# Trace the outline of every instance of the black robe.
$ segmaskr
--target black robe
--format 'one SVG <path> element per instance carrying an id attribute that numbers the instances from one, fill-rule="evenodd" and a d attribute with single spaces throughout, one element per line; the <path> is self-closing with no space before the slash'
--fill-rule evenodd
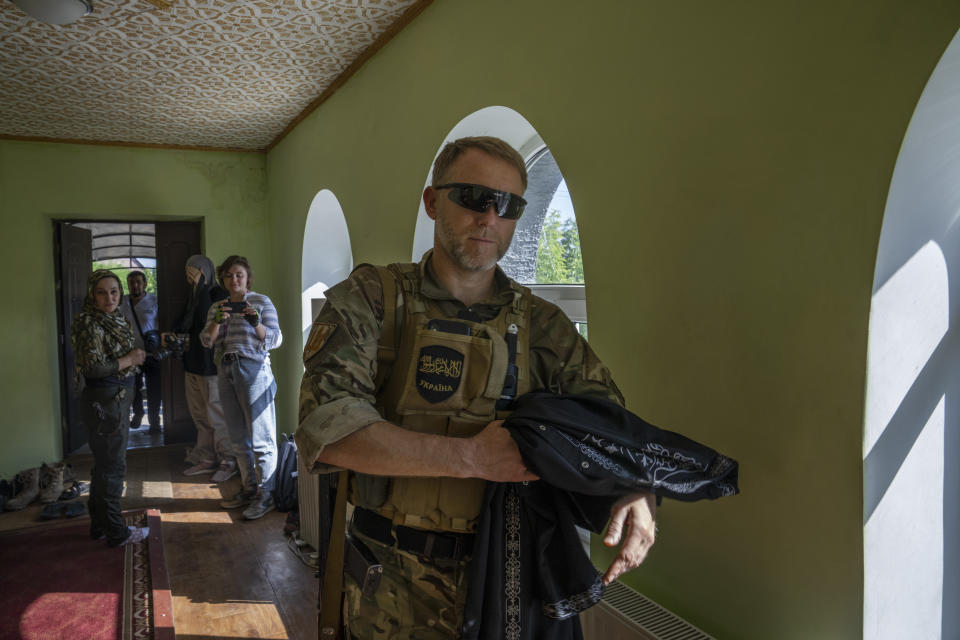
<path id="1" fill-rule="evenodd" d="M 599 602 L 603 594 L 602 577 L 583 549 L 575 525 L 601 534 L 614 501 L 627 494 L 648 490 L 658 496 L 687 501 L 737 494 L 737 462 L 683 436 L 657 428 L 603 397 L 538 393 L 522 395 L 504 426 L 509 429 L 527 465 L 542 480 L 530 483 L 488 483 L 470 565 L 462 638 L 466 640 L 578 640 L 582 638 L 578 613 Z"/>

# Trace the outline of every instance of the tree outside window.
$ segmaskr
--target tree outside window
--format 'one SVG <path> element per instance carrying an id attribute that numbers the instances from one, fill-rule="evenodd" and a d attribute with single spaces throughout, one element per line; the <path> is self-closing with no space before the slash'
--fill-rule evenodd
<path id="1" fill-rule="evenodd" d="M 124 284 L 124 292 L 129 293 L 127 290 L 127 279 L 128 274 L 134 271 L 140 271 L 144 273 L 147 281 L 146 293 L 157 294 L 156 268 L 132 267 L 124 265 L 123 261 L 115 260 L 102 260 L 92 262 L 92 270 L 105 269 L 113 271 L 121 280 Z"/>
<path id="2" fill-rule="evenodd" d="M 536 284 L 584 284 L 583 265 L 578 229 L 575 218 L 564 217 L 559 210 L 555 209 L 549 211 L 544 221 L 537 249 Z"/>

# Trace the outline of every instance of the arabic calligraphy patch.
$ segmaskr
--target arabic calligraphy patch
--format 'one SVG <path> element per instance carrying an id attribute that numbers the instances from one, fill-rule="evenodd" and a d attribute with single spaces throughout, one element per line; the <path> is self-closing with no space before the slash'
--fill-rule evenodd
<path id="1" fill-rule="evenodd" d="M 458 389 L 463 372 L 464 358 L 463 354 L 451 348 L 438 345 L 430 345 L 421 348 L 418 358 L 416 377 L 416 385 L 418 393 L 426 400 L 431 403 L 439 403 L 451 397 Z"/>

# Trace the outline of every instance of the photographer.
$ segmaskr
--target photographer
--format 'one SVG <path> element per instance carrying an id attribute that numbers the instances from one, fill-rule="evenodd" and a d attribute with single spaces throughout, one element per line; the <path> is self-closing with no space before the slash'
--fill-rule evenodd
<path id="1" fill-rule="evenodd" d="M 145 274 L 141 271 L 131 271 L 127 276 L 129 294 L 125 296 L 120 306 L 121 311 L 133 329 L 135 346 L 151 355 L 160 348 L 160 335 L 157 329 L 158 301 L 156 295 L 146 292 L 147 283 Z M 134 384 L 133 413 L 130 429 L 139 429 L 144 413 L 143 402 L 143 388 L 146 381 L 148 416 L 151 433 L 161 433 L 161 371 L 159 359 L 148 357 L 142 366 L 142 370 L 137 376 Z"/>
<path id="2" fill-rule="evenodd" d="M 207 324 L 200 337 L 205 346 L 216 345 L 215 358 L 218 362 L 218 379 L 220 396 L 241 475 L 243 490 L 236 496 L 220 504 L 227 509 L 247 506 L 242 517 L 253 520 L 259 518 L 275 508 L 272 493 L 277 462 L 276 425 L 274 400 L 276 384 L 270 365 L 269 351 L 281 345 L 282 336 L 275 307 L 269 297 L 248 290 L 253 278 L 252 270 L 246 258 L 234 255 L 227 258 L 217 270 L 231 297 L 210 307 L 207 317 Z"/>
<path id="3" fill-rule="evenodd" d="M 204 347 L 200 339 L 210 305 L 227 298 L 227 292 L 215 282 L 213 261 L 203 255 L 192 255 L 185 263 L 186 278 L 191 288 L 191 295 L 173 333 L 164 334 L 164 346 L 171 351 L 180 351 L 183 355 L 186 398 L 189 411 L 197 429 L 197 441 L 187 460 L 191 466 L 182 473 L 187 476 L 213 474 L 211 482 L 224 482 L 237 473 L 237 465 L 219 396 L 216 367 L 212 349 Z"/>

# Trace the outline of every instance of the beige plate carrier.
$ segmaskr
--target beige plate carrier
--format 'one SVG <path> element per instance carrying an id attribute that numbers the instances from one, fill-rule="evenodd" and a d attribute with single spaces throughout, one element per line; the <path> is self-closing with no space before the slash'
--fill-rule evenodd
<path id="1" fill-rule="evenodd" d="M 511 281 L 514 302 L 503 307 L 498 315 L 487 323 L 461 322 L 472 327 L 470 336 L 426 329 L 430 319 L 446 319 L 438 305 L 421 294 L 416 264 L 393 264 L 388 267 L 377 267 L 383 286 L 385 311 L 378 355 L 377 388 L 377 408 L 389 422 L 414 431 L 457 437 L 472 437 L 494 419 L 503 418 L 507 413 L 494 408 L 503 388 L 508 362 L 508 349 L 504 337 L 511 324 L 517 327 L 518 396 L 529 390 L 529 330 L 532 295 L 529 289 Z M 475 530 L 486 482 L 479 479 L 382 477 L 351 473 L 350 502 L 374 510 L 397 524 L 427 529 L 466 532 Z M 451 385 L 439 385 L 442 398 L 418 391 L 417 384 L 436 390 L 424 377 L 424 372 L 434 372 L 439 369 L 450 376 Z M 454 355 L 452 359 L 432 357 L 424 353 L 442 353 Z"/>

